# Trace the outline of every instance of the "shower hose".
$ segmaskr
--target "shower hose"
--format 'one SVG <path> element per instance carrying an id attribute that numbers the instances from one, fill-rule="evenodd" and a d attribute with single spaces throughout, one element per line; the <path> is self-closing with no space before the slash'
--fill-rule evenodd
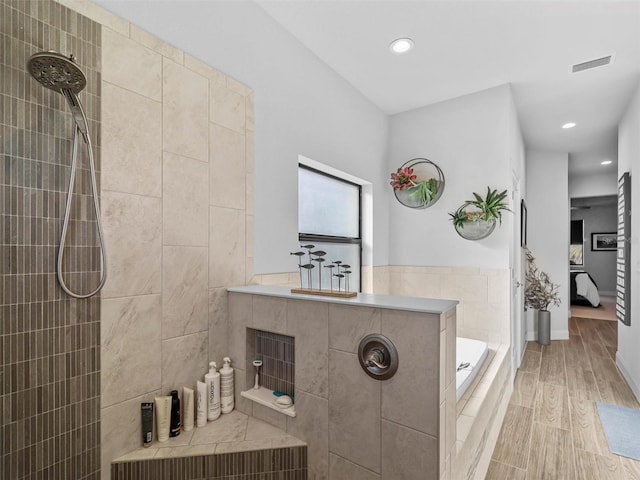
<path id="1" fill-rule="evenodd" d="M 71 170 L 60 243 L 57 260 L 57 278 L 62 289 L 70 296 L 81 299 L 91 297 L 100 291 L 106 281 L 107 269 L 106 254 L 100 216 L 93 151 L 90 136 L 80 131 L 80 127 L 76 123 L 74 129 Z M 76 293 L 70 290 L 64 281 L 62 272 L 64 251 L 67 238 L 71 207 L 74 188 L 77 164 L 79 137 L 82 133 L 82 135 L 87 146 L 90 170 L 90 180 L 92 192 L 93 207 L 96 219 L 98 237 L 101 256 L 100 281 L 96 288 L 91 292 L 82 294 Z M 83 118 L 85 112 L 81 110 Z"/>

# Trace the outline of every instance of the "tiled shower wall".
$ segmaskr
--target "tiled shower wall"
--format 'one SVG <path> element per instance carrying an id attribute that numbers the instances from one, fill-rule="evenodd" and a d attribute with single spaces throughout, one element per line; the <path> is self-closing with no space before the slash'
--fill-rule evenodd
<path id="1" fill-rule="evenodd" d="M 65 54 L 74 53 L 88 80 L 87 88 L 79 95 L 89 119 L 90 132 L 96 146 L 95 159 L 100 168 L 100 84 L 101 33 L 99 25 L 56 3 L 24 0 L 16 1 L 0 0 L 0 211 L 0 433 L 1 451 L 0 479 L 98 479 L 100 474 L 100 297 L 81 300 L 72 299 L 62 292 L 56 280 L 56 258 L 71 161 L 71 116 L 62 96 L 41 86 L 30 77 L 26 69 L 27 60 L 35 51 L 54 50 Z M 69 283 L 73 290 L 85 291 L 96 284 L 95 266 L 99 265 L 99 253 L 96 247 L 95 222 L 90 206 L 86 158 L 82 153 L 83 168 L 78 172 L 68 240 L 70 247 L 66 252 L 65 271 L 88 272 L 74 275 Z"/>
<path id="2" fill-rule="evenodd" d="M 221 364 L 227 350 L 226 286 L 243 285 L 253 276 L 253 94 L 247 87 L 89 2 L 67 0 L 69 4 L 102 23 L 102 212 L 110 273 L 102 295 L 102 398 L 102 479 L 109 479 L 110 461 L 140 446 L 140 403 L 184 386 L 193 388 L 207 370 L 209 359 Z"/>

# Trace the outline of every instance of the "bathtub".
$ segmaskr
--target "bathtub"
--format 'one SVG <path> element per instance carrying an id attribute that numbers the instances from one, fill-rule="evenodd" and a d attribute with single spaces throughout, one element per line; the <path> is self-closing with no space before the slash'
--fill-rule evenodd
<path id="1" fill-rule="evenodd" d="M 456 378 L 456 400 L 459 400 L 474 380 L 487 356 L 488 351 L 488 347 L 485 342 L 461 337 L 457 337 L 456 342 L 456 365 L 457 369 Z"/>

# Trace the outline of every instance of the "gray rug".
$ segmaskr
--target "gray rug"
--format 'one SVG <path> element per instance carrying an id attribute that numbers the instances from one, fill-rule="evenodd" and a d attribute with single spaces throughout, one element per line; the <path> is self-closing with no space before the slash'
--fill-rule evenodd
<path id="1" fill-rule="evenodd" d="M 600 418 L 607 440 L 610 449 L 612 453 L 637 460 L 640 460 L 640 410 L 627 408 L 598 402 L 597 406 Z"/>

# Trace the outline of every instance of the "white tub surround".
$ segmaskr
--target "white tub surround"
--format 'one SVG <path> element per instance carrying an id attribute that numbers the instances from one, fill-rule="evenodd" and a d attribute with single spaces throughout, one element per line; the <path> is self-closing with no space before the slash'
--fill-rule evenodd
<path id="1" fill-rule="evenodd" d="M 247 327 L 295 337 L 295 418 L 285 416 L 236 394 L 237 410 L 278 426 L 308 444 L 309 478 L 343 479 L 361 475 L 382 479 L 450 478 L 455 452 L 456 426 L 455 369 L 456 301 L 363 294 L 351 299 L 292 294 L 287 287 L 258 285 L 229 289 L 229 355 L 235 360 L 237 392 L 250 389 L 254 381 L 254 372 L 248 348 Z M 357 353 L 360 339 L 372 333 L 382 334 L 394 344 L 398 351 L 399 369 L 391 379 L 380 381 L 369 377 L 360 366 Z"/>
<path id="2" fill-rule="evenodd" d="M 457 336 L 456 349 L 456 363 L 457 367 L 456 376 L 456 399 L 458 400 L 462 397 L 477 375 L 487 357 L 488 351 L 488 345 L 484 342 Z"/>

